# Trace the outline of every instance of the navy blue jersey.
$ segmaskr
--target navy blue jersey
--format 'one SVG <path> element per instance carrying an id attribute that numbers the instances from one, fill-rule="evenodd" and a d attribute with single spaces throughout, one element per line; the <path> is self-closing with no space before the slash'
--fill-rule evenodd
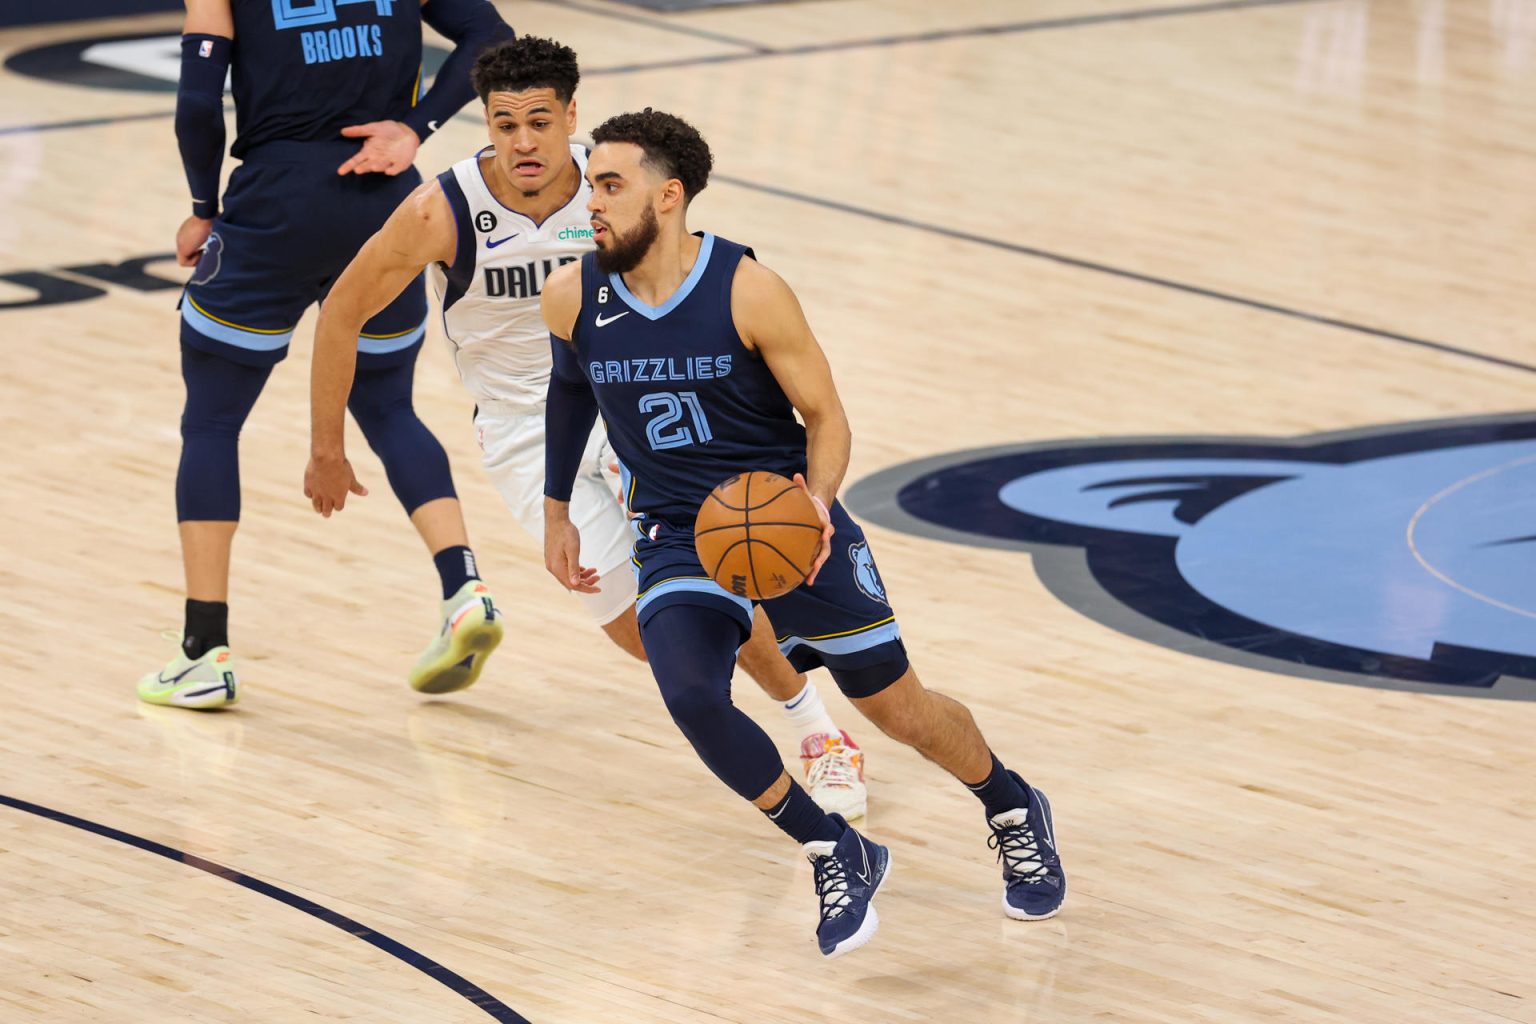
<path id="1" fill-rule="evenodd" d="M 341 127 L 381 120 L 399 120 L 409 111 L 418 95 L 421 75 L 422 28 L 420 0 L 232 0 L 235 34 L 231 60 L 237 136 L 230 153 L 240 159 L 254 147 L 273 140 L 312 141 L 337 140 Z"/>
<path id="2" fill-rule="evenodd" d="M 789 400 L 761 357 L 744 347 L 731 315 L 731 283 L 740 260 L 752 253 L 744 246 L 705 233 L 695 266 L 674 295 L 660 307 L 650 307 L 630 293 L 619 274 L 602 274 L 591 252 L 582 258 L 582 302 L 572 339 L 583 370 L 591 384 L 613 448 L 623 468 L 626 499 L 632 511 L 690 528 L 702 503 L 714 487 L 733 474 L 762 469 L 788 476 L 806 469 L 806 436 Z"/>

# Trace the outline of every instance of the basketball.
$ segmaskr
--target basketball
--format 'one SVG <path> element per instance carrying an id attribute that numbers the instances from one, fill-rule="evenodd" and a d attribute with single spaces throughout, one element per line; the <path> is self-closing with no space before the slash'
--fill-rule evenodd
<path id="1" fill-rule="evenodd" d="M 787 478 L 767 471 L 755 471 L 730 477 L 715 488 L 701 506 L 695 525 L 695 549 L 705 570 L 724 590 L 754 600 L 778 597 L 798 586 L 809 572 L 821 541 L 822 523 L 816 507 L 806 491 Z"/>

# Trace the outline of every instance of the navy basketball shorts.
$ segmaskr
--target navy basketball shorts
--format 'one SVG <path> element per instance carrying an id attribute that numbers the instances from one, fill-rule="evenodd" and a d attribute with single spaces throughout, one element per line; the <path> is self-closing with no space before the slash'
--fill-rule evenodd
<path id="1" fill-rule="evenodd" d="M 803 585 L 775 599 L 761 602 L 773 625 L 780 650 L 799 672 L 825 667 L 849 698 L 871 697 L 901 677 L 908 670 L 908 660 L 892 608 L 863 531 L 837 502 L 830 511 L 833 525 L 832 551 L 812 586 Z M 637 575 L 637 612 L 641 626 L 663 608 L 675 605 L 703 606 L 726 612 L 741 626 L 743 643 L 750 634 L 754 602 L 726 591 L 706 574 L 696 554 L 692 531 L 663 523 L 638 521 L 632 561 Z"/>
<path id="2" fill-rule="evenodd" d="M 357 143 L 341 142 L 275 142 L 256 147 L 234 171 L 206 248 L 181 301 L 184 343 L 246 365 L 269 366 L 284 359 L 294 329 L 307 308 L 322 298 L 359 249 L 422 180 L 415 168 L 393 177 L 381 174 L 338 176 L 336 168 L 357 151 Z M 384 367 L 413 359 L 424 333 L 427 309 L 424 280 L 420 276 L 366 325 L 358 341 L 361 366 Z"/>

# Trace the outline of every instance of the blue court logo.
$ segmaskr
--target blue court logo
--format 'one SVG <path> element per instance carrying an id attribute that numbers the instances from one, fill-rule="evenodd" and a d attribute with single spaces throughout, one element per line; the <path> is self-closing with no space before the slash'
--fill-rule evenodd
<path id="1" fill-rule="evenodd" d="M 874 601 L 889 605 L 885 590 L 866 541 L 860 541 L 849 546 L 848 554 L 854 568 L 854 579 L 857 587 L 864 595 Z"/>
<path id="2" fill-rule="evenodd" d="M 858 514 L 887 526 L 956 542 L 1031 552 L 1040 578 L 1063 600 L 1109 626 L 1148 640 L 1222 660 L 1333 681 L 1440 693 L 1536 700 L 1536 414 L 1406 425 L 1299 438 L 1117 439 L 1012 446 L 951 454 L 887 470 L 854 486 L 845 500 Z"/>

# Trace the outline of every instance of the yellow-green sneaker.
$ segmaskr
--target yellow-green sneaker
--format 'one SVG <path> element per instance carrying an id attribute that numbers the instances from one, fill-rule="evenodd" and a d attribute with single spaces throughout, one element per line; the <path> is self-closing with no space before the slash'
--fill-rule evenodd
<path id="1" fill-rule="evenodd" d="M 487 658 L 501 641 L 503 634 L 502 618 L 487 584 L 474 578 L 443 602 L 443 625 L 438 635 L 418 660 L 409 677 L 410 685 L 417 691 L 436 694 L 457 691 L 472 685 L 480 674 Z"/>
<path id="2" fill-rule="evenodd" d="M 162 671 L 145 674 L 138 682 L 137 693 L 140 700 L 152 704 L 198 709 L 212 709 L 235 704 L 240 699 L 233 655 L 227 646 L 216 646 L 196 659 L 190 659 L 180 652 Z"/>

